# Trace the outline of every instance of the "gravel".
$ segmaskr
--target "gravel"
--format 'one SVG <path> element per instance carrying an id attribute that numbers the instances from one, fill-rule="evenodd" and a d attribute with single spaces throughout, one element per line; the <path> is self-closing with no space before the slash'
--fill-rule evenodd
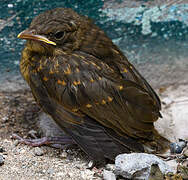
<path id="1" fill-rule="evenodd" d="M 0 171 L 1 176 L 0 179 L 9 179 L 20 180 L 24 179 L 31 180 L 29 179 L 44 180 L 102 180 L 107 172 L 108 175 L 114 173 L 114 164 L 109 164 L 105 167 L 88 169 L 89 157 L 77 147 L 68 148 L 66 151 L 45 146 L 38 148 L 21 144 L 16 140 L 11 139 L 11 136 L 14 132 L 24 138 L 32 138 L 31 133 L 40 138 L 41 136 L 38 124 L 37 124 L 39 117 L 40 108 L 36 104 L 30 92 L 27 88 L 21 88 L 17 90 L 14 88 L 14 92 L 1 90 L 0 87 L 0 162 L 1 166 Z M 186 96 L 188 93 L 188 89 L 186 85 L 185 86 L 175 87 L 177 88 L 171 87 L 164 91 L 158 91 L 162 98 L 168 97 L 174 100 L 172 95 L 179 96 Z M 173 122 L 170 126 L 164 122 L 172 121 L 171 111 L 170 107 L 164 108 L 163 115 L 164 117 L 161 121 L 165 127 L 171 127 L 173 130 Z M 174 138 L 174 134 L 167 128 L 163 131 L 161 126 L 157 125 L 160 132 L 168 137 L 170 135 Z M 177 166 L 175 159 L 173 162 L 173 167 Z M 30 136 L 28 133 L 30 130 Z M 40 156 L 35 154 L 41 154 Z"/>

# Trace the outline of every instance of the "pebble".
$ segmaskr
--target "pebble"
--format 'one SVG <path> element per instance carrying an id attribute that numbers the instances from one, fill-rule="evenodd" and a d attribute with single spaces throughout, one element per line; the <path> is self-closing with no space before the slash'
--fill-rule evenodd
<path id="1" fill-rule="evenodd" d="M 13 7 L 13 4 L 8 4 L 8 7 L 11 8 Z"/>
<path id="2" fill-rule="evenodd" d="M 68 155 L 67 152 L 63 152 L 61 155 L 62 158 L 67 158 Z"/>
<path id="3" fill-rule="evenodd" d="M 54 173 L 54 169 L 53 168 L 49 168 L 47 171 L 48 174 L 52 175 Z"/>
<path id="4" fill-rule="evenodd" d="M 171 159 L 173 160 L 166 161 L 166 162 L 172 170 L 173 173 L 175 174 L 177 170 L 177 164 L 176 159 Z"/>
<path id="5" fill-rule="evenodd" d="M 81 171 L 81 178 L 84 179 L 93 179 L 93 176 L 95 172 L 89 170 L 89 169 L 85 169 L 87 170 Z"/>
<path id="6" fill-rule="evenodd" d="M 0 156 L 0 165 L 1 167 L 4 163 L 4 158 L 1 154 Z"/>
<path id="7" fill-rule="evenodd" d="M 103 179 L 106 180 L 116 180 L 116 176 L 115 175 L 112 171 L 104 170 L 103 173 Z"/>
<path id="8" fill-rule="evenodd" d="M 4 147 L 0 147 L 0 153 L 6 152 L 5 151 Z"/>
<path id="9" fill-rule="evenodd" d="M 74 175 L 72 172 L 69 172 L 67 173 L 68 177 L 72 178 Z"/>
<path id="10" fill-rule="evenodd" d="M 20 149 L 20 152 L 18 153 L 23 154 L 27 151 L 24 149 Z"/>
<path id="11" fill-rule="evenodd" d="M 65 175 L 65 173 L 63 172 L 58 172 L 56 175 L 61 177 Z"/>
<path id="12" fill-rule="evenodd" d="M 34 150 L 33 150 L 35 155 L 37 156 L 41 156 L 45 153 L 44 152 L 41 148 L 37 147 L 35 147 Z"/>
<path id="13" fill-rule="evenodd" d="M 88 169 L 89 169 L 93 168 L 94 164 L 94 161 L 90 160 L 92 161 L 89 161 L 88 165 Z"/>
<path id="14" fill-rule="evenodd" d="M 167 106 L 171 104 L 172 102 L 173 104 L 173 100 L 168 97 L 164 97 L 166 98 L 163 98 L 162 103 Z"/>
<path id="15" fill-rule="evenodd" d="M 107 164 L 106 166 L 106 170 L 113 171 L 115 170 L 115 164 Z"/>
<path id="16" fill-rule="evenodd" d="M 160 170 L 163 173 L 161 174 L 165 174 L 169 172 L 173 172 L 172 170 L 167 163 L 163 161 L 156 156 L 151 154 L 143 153 L 133 153 L 129 154 L 122 154 L 117 156 L 115 160 L 115 164 L 116 168 L 114 172 L 115 172 L 116 175 L 120 175 L 126 178 L 131 179 L 148 179 L 149 177 L 152 165 L 158 165 Z"/>
<path id="17" fill-rule="evenodd" d="M 6 116 L 2 118 L 1 119 L 3 123 L 6 123 L 7 122 L 9 118 Z"/>
<path id="18" fill-rule="evenodd" d="M 16 146 L 20 143 L 19 142 L 18 140 L 14 140 L 14 143 L 13 141 L 14 146 Z"/>
<path id="19" fill-rule="evenodd" d="M 183 140 L 179 140 L 179 142 L 175 143 L 171 143 L 170 146 L 170 151 L 173 155 L 175 153 L 180 154 L 182 151 L 186 146 L 186 142 Z"/>

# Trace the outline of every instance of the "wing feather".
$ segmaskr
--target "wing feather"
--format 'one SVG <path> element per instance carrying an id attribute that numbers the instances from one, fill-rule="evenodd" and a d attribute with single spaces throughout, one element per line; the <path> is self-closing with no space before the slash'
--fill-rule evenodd
<path id="1" fill-rule="evenodd" d="M 126 66 L 126 76 L 122 76 L 120 68 L 118 74 L 117 69 L 112 69 L 109 65 L 90 55 L 79 52 L 68 56 L 66 58 L 56 57 L 56 64 L 60 64 L 56 67 L 53 63 L 49 62 L 49 66 L 46 66 L 40 73 L 41 80 L 48 76 L 48 80 L 42 82 L 52 99 L 61 105 L 62 107 L 70 112 L 86 115 L 94 119 L 106 127 L 113 129 L 120 134 L 126 134 L 135 137 L 147 137 L 149 133 L 153 130 L 153 122 L 157 120 L 160 115 L 159 111 L 160 109 L 160 101 L 154 91 L 135 69 Z M 50 69 L 54 69 L 54 73 L 50 74 Z M 75 60 L 79 57 L 79 61 Z"/>

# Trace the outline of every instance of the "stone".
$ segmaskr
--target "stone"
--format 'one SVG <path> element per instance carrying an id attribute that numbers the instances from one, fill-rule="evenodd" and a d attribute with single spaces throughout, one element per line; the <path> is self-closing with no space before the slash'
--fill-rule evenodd
<path id="1" fill-rule="evenodd" d="M 115 173 L 116 175 L 120 175 L 126 178 L 131 179 L 148 179 L 150 175 L 152 165 L 158 165 L 160 170 L 161 171 L 163 175 L 169 172 L 172 172 L 172 170 L 168 165 L 167 163 L 160 159 L 156 156 L 151 154 L 141 153 L 132 153 L 130 154 L 122 154 L 117 156 L 115 160 Z"/>
<path id="2" fill-rule="evenodd" d="M 6 152 L 5 151 L 4 146 L 3 148 L 1 145 L 0 149 L 0 153 Z"/>
<path id="3" fill-rule="evenodd" d="M 0 156 L 0 165 L 1 167 L 4 163 L 4 158 L 1 154 Z"/>
<path id="4" fill-rule="evenodd" d="M 93 179 L 93 176 L 95 172 L 88 169 L 83 170 L 85 171 L 81 171 L 81 178 L 85 180 Z"/>
<path id="5" fill-rule="evenodd" d="M 115 169 L 115 164 L 107 164 L 105 168 L 107 169 L 105 170 L 114 171 Z"/>
<path id="6" fill-rule="evenodd" d="M 170 151 L 173 155 L 175 153 L 180 154 L 186 146 L 187 142 L 186 144 L 186 141 L 182 140 L 179 140 L 179 142 L 173 143 L 170 144 Z"/>
<path id="7" fill-rule="evenodd" d="M 19 144 L 19 140 L 14 140 L 14 143 L 13 141 L 14 146 L 17 146 Z"/>
<path id="8" fill-rule="evenodd" d="M 34 151 L 33 149 L 35 155 L 37 156 L 41 156 L 45 153 L 44 152 L 41 148 L 37 147 L 35 149 L 34 147 Z"/>
<path id="9" fill-rule="evenodd" d="M 174 175 L 176 173 L 177 169 L 177 164 L 176 159 L 171 159 L 173 160 L 166 161 L 166 162 L 173 171 Z"/>
<path id="10" fill-rule="evenodd" d="M 48 174 L 53 175 L 54 171 L 55 172 L 53 168 L 49 168 L 47 171 Z"/>
<path id="11" fill-rule="evenodd" d="M 67 152 L 63 151 L 65 152 L 62 152 L 61 156 L 63 159 L 67 158 L 68 155 Z"/>
<path id="12" fill-rule="evenodd" d="M 164 176 L 159 167 L 158 164 L 153 164 L 152 163 L 151 168 L 148 180 L 163 180 L 164 178 Z"/>
<path id="13" fill-rule="evenodd" d="M 173 100 L 171 98 L 167 97 L 166 97 L 162 99 L 162 103 L 166 106 L 168 106 L 173 103 Z"/>
<path id="14" fill-rule="evenodd" d="M 103 171 L 103 179 L 106 180 L 116 180 L 116 176 L 115 175 L 112 171 L 104 170 Z"/>

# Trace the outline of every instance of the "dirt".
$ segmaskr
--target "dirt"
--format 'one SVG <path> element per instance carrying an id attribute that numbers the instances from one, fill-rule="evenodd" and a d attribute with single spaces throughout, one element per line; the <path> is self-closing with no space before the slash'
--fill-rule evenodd
<path id="1" fill-rule="evenodd" d="M 89 180 L 93 179 L 100 180 L 102 179 L 103 168 L 99 168 L 87 169 L 89 160 L 87 156 L 77 147 L 71 148 L 64 150 L 57 149 L 45 146 L 39 147 L 41 148 L 32 147 L 18 143 L 18 141 L 11 138 L 12 134 L 15 133 L 26 138 L 33 138 L 28 134 L 31 130 L 35 132 L 37 137 L 41 136 L 39 127 L 38 125 L 39 117 L 41 110 L 37 105 L 34 100 L 29 89 L 26 85 L 21 88 L 15 89 L 9 82 L 9 86 L 3 85 L 9 88 L 0 88 L 0 154 L 4 159 L 4 163 L 0 167 L 0 179 L 12 179 L 17 180 L 28 179 L 45 180 L 49 179 L 78 180 Z M 164 118 L 156 125 L 165 136 L 172 140 L 175 136 L 173 129 L 175 125 L 172 123 L 173 119 L 171 105 L 175 103 L 175 97 L 187 97 L 188 85 L 179 85 L 181 86 L 161 87 L 158 91 L 163 103 L 163 111 L 162 111 Z M 167 121 L 172 125 L 168 127 Z"/>
<path id="2" fill-rule="evenodd" d="M 31 138 L 27 133 L 32 130 L 37 132 L 36 136 L 40 137 L 40 131 L 37 124 L 39 114 L 41 110 L 36 104 L 31 94 L 30 90 L 26 88 L 26 89 L 10 92 L 11 91 L 6 92 L 4 91 L 0 92 L 0 147 L 3 149 L 0 155 L 2 155 L 4 159 L 4 164 L 0 168 L 0 179 L 4 180 L 5 179 L 38 179 L 42 180 L 49 179 L 78 179 L 76 180 L 83 179 L 101 179 L 102 175 L 102 171 L 99 169 L 95 169 L 91 170 L 87 169 L 89 161 L 88 157 L 78 148 L 73 148 L 66 150 L 60 150 L 45 146 L 39 148 L 43 152 L 38 154 L 39 149 L 18 143 L 18 141 L 11 138 L 12 134 L 14 133 L 18 134 L 22 137 Z"/>

